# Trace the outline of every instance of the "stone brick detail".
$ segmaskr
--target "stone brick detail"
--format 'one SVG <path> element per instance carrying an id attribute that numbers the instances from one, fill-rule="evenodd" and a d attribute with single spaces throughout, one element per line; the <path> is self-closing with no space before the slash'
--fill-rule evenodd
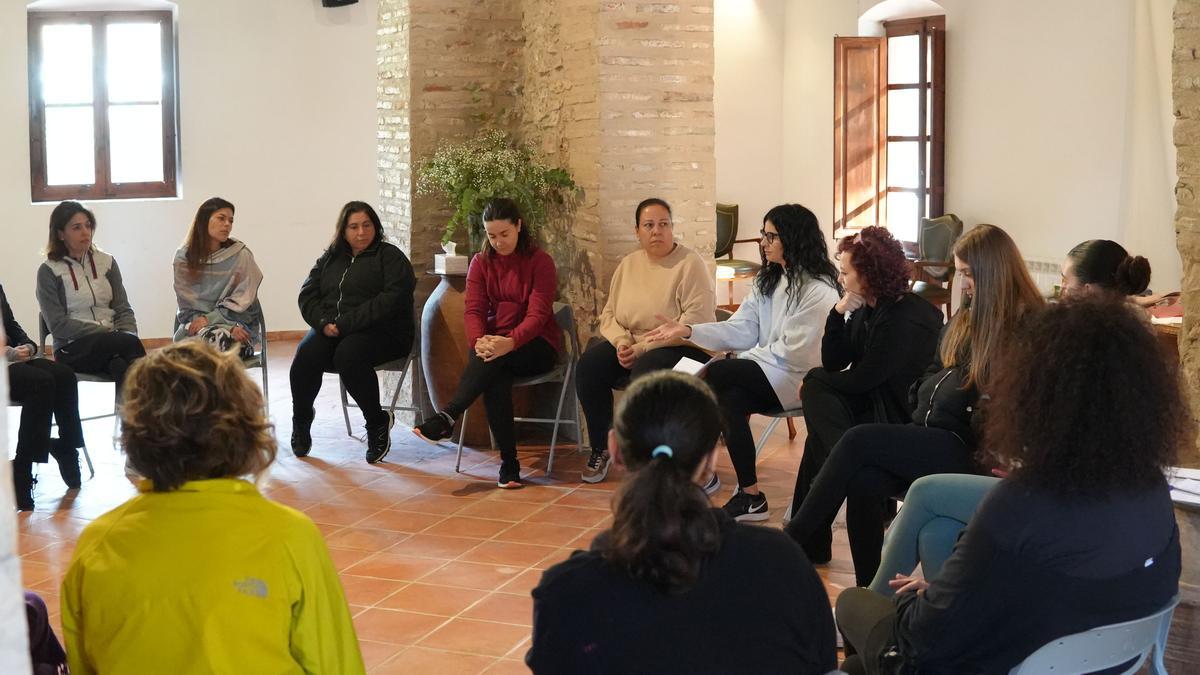
<path id="1" fill-rule="evenodd" d="M 571 223 L 551 227 L 547 242 L 565 268 L 564 293 L 577 308 L 581 325 L 592 330 L 607 293 L 607 285 L 617 261 L 636 246 L 632 213 L 638 202 L 651 195 L 665 198 L 673 205 L 677 239 L 710 258 L 715 242 L 715 174 L 713 98 L 712 0 L 664 3 L 599 2 L 580 0 L 524 0 L 525 60 L 522 133 L 544 153 L 570 169 L 586 193 Z"/>
<path id="2" fill-rule="evenodd" d="M 1175 220 L 1178 248 L 1184 265 L 1182 285 L 1185 314 L 1179 341 L 1180 362 L 1185 385 L 1196 419 L 1200 419 L 1200 201 L 1196 200 L 1200 187 L 1200 0 L 1177 0 L 1174 11 L 1173 100 L 1176 120 L 1173 137 L 1177 150 L 1177 165 L 1178 181 L 1175 191 L 1177 202 Z M 1200 455 L 1194 445 L 1185 454 L 1182 461 L 1191 466 L 1200 466 Z"/>
<path id="3" fill-rule="evenodd" d="M 714 153 L 712 0 L 669 2 L 598 2 L 594 0 L 379 0 L 378 55 L 378 127 L 380 210 L 388 236 L 408 252 L 419 274 L 430 267 L 449 213 L 440 199 L 414 195 L 415 170 L 443 142 L 467 137 L 488 126 L 510 130 L 534 145 L 551 163 L 569 168 L 584 193 L 572 215 L 543 227 L 545 244 L 559 264 L 561 294 L 575 306 L 583 338 L 594 331 L 615 263 L 636 246 L 632 211 L 641 199 L 651 196 L 666 198 L 674 208 L 677 238 L 710 258 L 715 240 L 715 160 Z"/>

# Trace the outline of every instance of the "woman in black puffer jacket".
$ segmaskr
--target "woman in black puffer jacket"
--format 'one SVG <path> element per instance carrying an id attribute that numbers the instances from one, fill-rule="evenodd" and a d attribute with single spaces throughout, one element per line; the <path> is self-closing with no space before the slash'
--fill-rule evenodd
<path id="1" fill-rule="evenodd" d="M 797 508 L 785 531 L 802 544 L 835 514 L 848 495 L 876 505 L 876 509 L 863 508 L 847 526 L 858 586 L 869 586 L 879 565 L 887 499 L 904 491 L 917 478 L 936 473 L 976 473 L 976 412 L 999 344 L 1010 328 L 1031 310 L 1042 307 L 1043 301 L 1014 242 L 1001 228 L 981 224 L 964 235 L 954 247 L 956 273 L 961 277 L 966 302 L 945 329 L 935 361 L 913 387 L 910 401 L 914 408 L 911 425 L 867 424 L 851 428 L 833 448 L 803 502 Z"/>
<path id="2" fill-rule="evenodd" d="M 310 429 L 315 413 L 313 406 L 325 371 L 336 371 L 364 415 L 367 433 L 367 463 L 380 462 L 390 449 L 390 429 L 394 420 L 391 412 L 381 409 L 375 366 L 407 356 L 413 343 L 414 329 L 413 297 L 415 278 L 411 264 L 401 249 L 385 241 L 380 220 L 370 204 L 354 201 L 342 207 L 333 241 L 311 270 L 299 293 L 300 311 L 311 329 L 298 347 L 290 372 L 293 413 L 292 450 L 297 457 L 308 455 L 312 444 Z"/>

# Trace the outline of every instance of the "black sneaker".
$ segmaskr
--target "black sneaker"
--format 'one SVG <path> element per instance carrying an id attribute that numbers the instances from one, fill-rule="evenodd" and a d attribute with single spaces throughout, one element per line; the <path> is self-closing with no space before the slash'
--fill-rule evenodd
<path id="1" fill-rule="evenodd" d="M 769 518 L 768 504 L 764 493 L 753 495 L 743 492 L 739 487 L 730 499 L 722 508 L 729 516 L 739 521 L 763 521 Z"/>
<path id="2" fill-rule="evenodd" d="M 394 415 L 392 411 L 384 411 L 387 416 L 387 423 L 367 428 L 367 449 L 364 457 L 369 464 L 377 463 L 384 459 L 389 452 L 391 444 L 390 431 L 394 423 Z"/>
<path id="3" fill-rule="evenodd" d="M 716 472 L 714 472 L 709 480 L 704 484 L 703 489 L 706 495 L 711 496 L 720 490 L 721 484 L 720 478 Z"/>
<path id="4" fill-rule="evenodd" d="M 450 437 L 453 429 L 454 419 L 448 414 L 444 412 L 439 412 L 434 415 L 426 419 L 413 429 L 414 434 L 430 443 L 437 443 Z"/>
<path id="5" fill-rule="evenodd" d="M 598 483 L 604 481 L 609 471 L 612 461 L 612 459 L 607 451 L 593 449 L 586 466 L 581 473 L 581 478 L 582 482 L 590 484 Z"/>
<path id="6" fill-rule="evenodd" d="M 56 461 L 61 476 L 68 489 L 79 489 L 81 485 L 81 474 L 79 464 L 79 456 L 78 449 L 56 439 L 52 443 L 50 453 Z"/>
<path id="7" fill-rule="evenodd" d="M 315 416 L 315 408 L 312 415 L 307 419 L 298 418 L 294 413 L 292 420 L 293 427 L 290 444 L 295 457 L 305 457 L 310 453 L 312 445 L 312 440 L 310 430 L 312 421 Z"/>
<path id="8" fill-rule="evenodd" d="M 518 489 L 524 486 L 521 481 L 519 462 L 515 459 L 503 460 L 500 471 L 497 486 L 503 489 Z"/>

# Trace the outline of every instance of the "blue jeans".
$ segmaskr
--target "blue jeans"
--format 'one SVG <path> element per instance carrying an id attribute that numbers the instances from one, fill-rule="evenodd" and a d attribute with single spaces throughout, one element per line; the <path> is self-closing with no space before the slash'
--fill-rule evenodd
<path id="1" fill-rule="evenodd" d="M 962 474 L 937 474 L 919 478 L 909 488 L 902 507 L 887 533 L 878 570 L 869 588 L 887 598 L 895 594 L 887 582 L 897 574 L 909 575 L 920 561 L 925 579 L 935 578 L 950 555 L 961 531 L 970 520 L 982 500 L 999 479 L 993 477 Z"/>

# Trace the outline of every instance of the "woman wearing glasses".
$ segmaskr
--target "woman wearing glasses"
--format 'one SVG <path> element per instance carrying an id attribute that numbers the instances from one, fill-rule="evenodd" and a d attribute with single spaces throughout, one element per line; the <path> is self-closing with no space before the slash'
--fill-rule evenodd
<path id="1" fill-rule="evenodd" d="M 674 241 L 671 207 L 662 199 L 650 198 L 641 202 L 635 211 L 635 230 L 640 248 L 622 258 L 613 276 L 606 304 L 600 316 L 600 334 L 603 339 L 587 349 L 579 361 L 577 383 L 578 397 L 588 422 L 591 456 L 580 477 L 584 483 L 600 483 L 607 476 L 612 460 L 607 450 L 608 433 L 613 417 L 613 389 L 654 370 L 672 368 L 683 356 L 706 363 L 709 357 L 705 352 L 684 342 L 672 343 L 647 341 L 646 335 L 661 322 L 656 316 L 666 316 L 682 323 L 712 322 L 715 317 L 713 280 L 703 260 L 692 250 Z"/>
<path id="2" fill-rule="evenodd" d="M 800 204 L 784 204 L 771 209 L 764 218 L 761 243 L 763 265 L 755 279 L 753 290 L 728 321 L 690 325 L 661 317 L 665 322 L 646 336 L 652 342 L 686 339 L 703 349 L 738 352 L 737 358 L 714 361 L 705 371 L 704 378 L 716 394 L 724 417 L 726 445 L 737 475 L 738 488 L 723 509 L 737 520 L 760 521 L 769 518 L 766 496 L 757 485 L 754 441 L 749 424 L 748 415 L 799 406 L 798 393 L 805 373 L 821 364 L 821 342 L 827 314 L 839 298 L 838 274 L 831 261 L 816 215 Z"/>

